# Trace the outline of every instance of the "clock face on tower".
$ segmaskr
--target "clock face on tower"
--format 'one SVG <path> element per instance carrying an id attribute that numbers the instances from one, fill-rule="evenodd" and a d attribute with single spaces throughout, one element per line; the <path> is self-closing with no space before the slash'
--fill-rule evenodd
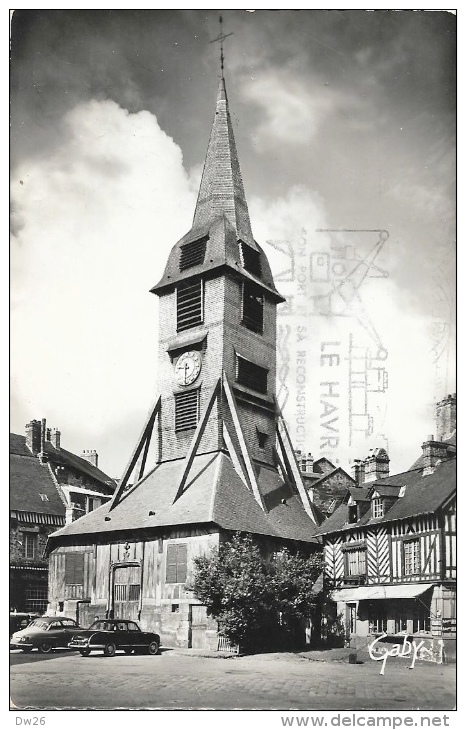
<path id="1" fill-rule="evenodd" d="M 175 366 L 175 377 L 178 384 L 184 386 L 192 384 L 197 378 L 201 372 L 202 362 L 200 353 L 197 351 L 186 351 L 178 359 Z"/>

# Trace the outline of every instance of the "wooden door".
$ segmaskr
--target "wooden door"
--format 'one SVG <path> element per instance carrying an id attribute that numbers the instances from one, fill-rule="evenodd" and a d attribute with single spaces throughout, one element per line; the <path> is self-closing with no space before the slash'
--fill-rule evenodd
<path id="1" fill-rule="evenodd" d="M 138 620 L 139 614 L 141 587 L 141 569 L 139 565 L 130 565 L 128 566 L 119 566 L 114 569 L 113 594 L 113 614 L 114 618 Z"/>
<path id="2" fill-rule="evenodd" d="M 346 606 L 346 631 L 347 639 L 356 634 L 357 608 L 357 603 L 347 603 Z"/>
<path id="3" fill-rule="evenodd" d="M 190 605 L 189 618 L 189 640 L 188 644 L 189 648 L 200 649 L 208 649 L 206 636 L 207 624 L 207 611 L 206 606 L 193 604 L 194 605 Z"/>

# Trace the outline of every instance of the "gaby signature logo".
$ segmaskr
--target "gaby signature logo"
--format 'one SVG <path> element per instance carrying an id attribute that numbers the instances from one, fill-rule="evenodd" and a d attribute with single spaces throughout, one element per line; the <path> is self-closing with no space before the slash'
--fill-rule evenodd
<path id="1" fill-rule="evenodd" d="M 390 649 L 386 649 L 382 646 L 377 646 L 378 642 L 382 642 L 388 635 L 384 633 L 376 638 L 369 646 L 369 655 L 375 661 L 381 661 L 382 663 L 380 674 L 384 675 L 386 663 L 389 656 L 398 657 L 408 657 L 412 656 L 412 662 L 408 669 L 413 669 L 417 659 L 427 659 L 431 661 L 435 661 L 434 651 L 424 646 L 426 641 L 422 640 L 417 641 L 413 638 L 412 640 L 405 636 L 402 644 L 394 644 Z M 443 645 L 443 640 L 438 640 L 440 655 L 440 663 L 442 659 Z"/>

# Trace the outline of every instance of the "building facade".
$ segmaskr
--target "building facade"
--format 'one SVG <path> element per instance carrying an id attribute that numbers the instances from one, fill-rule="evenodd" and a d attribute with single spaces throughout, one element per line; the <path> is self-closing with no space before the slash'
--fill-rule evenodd
<path id="1" fill-rule="evenodd" d="M 296 455 L 302 478 L 308 497 L 316 512 L 320 523 L 333 513 L 345 498 L 349 488 L 356 485 L 355 479 L 342 468 L 334 465 L 330 460 L 324 457 L 314 461 L 311 452 L 306 454 L 297 450 Z"/>
<path id="2" fill-rule="evenodd" d="M 379 635 L 384 634 L 391 638 L 405 634 L 424 641 L 426 657 L 453 659 L 456 655 L 456 452 L 453 434 L 438 433 L 435 441 L 431 436 L 423 445 L 423 455 L 408 472 L 373 479 L 349 490 L 343 504 L 321 525 L 320 532 L 324 542 L 325 574 L 335 611 L 335 624 L 343 633 L 351 646 L 366 647 Z"/>
<path id="3" fill-rule="evenodd" d="M 84 457 L 80 457 L 61 447 L 59 430 L 46 429 L 46 419 L 32 421 L 26 425 L 26 435 L 10 434 L 10 610 L 31 613 L 42 613 L 46 610 L 48 601 L 48 561 L 44 556 L 48 535 L 65 525 L 109 500 L 116 486 L 115 482 L 97 467 L 98 456 L 95 451 L 84 452 Z"/>
<path id="4" fill-rule="evenodd" d="M 221 77 L 212 129 L 191 230 L 172 248 L 161 280 L 151 291 L 159 297 L 158 397 L 111 502 L 49 537 L 50 582 L 49 589 L 50 611 L 62 604 L 70 617 L 79 612 L 83 623 L 96 615 L 139 619 L 143 628 L 157 630 L 164 645 L 216 648 L 217 628 L 191 590 L 193 558 L 216 547 L 234 532 L 252 533 L 263 550 L 269 552 L 287 547 L 309 554 L 318 547 L 316 513 L 307 496 L 285 423 L 275 400 L 276 360 L 276 307 L 283 299 L 275 287 L 268 260 L 253 236 L 239 165 L 224 81 Z M 155 466 L 150 464 L 151 447 L 155 447 Z"/>

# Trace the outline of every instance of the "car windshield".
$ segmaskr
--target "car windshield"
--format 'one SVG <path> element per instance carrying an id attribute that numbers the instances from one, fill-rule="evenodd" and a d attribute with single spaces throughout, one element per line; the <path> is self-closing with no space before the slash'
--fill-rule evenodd
<path id="1" fill-rule="evenodd" d="M 34 620 L 29 624 L 28 628 L 34 627 L 35 628 L 43 630 L 47 630 L 49 625 L 49 623 L 45 621 L 41 620 Z"/>

